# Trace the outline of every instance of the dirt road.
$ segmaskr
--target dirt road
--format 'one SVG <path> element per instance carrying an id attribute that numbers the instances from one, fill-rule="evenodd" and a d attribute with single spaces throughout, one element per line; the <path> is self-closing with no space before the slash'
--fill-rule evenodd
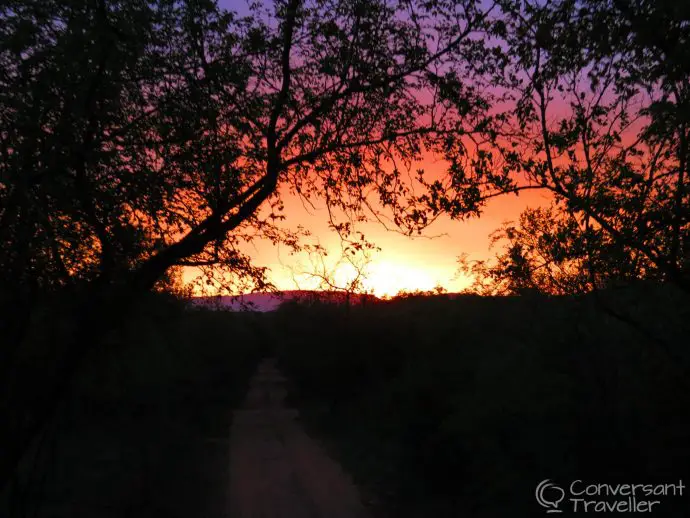
<path id="1" fill-rule="evenodd" d="M 285 380 L 276 368 L 274 358 L 262 361 L 251 383 L 243 407 L 235 412 L 230 441 L 230 460 L 229 518 L 368 518 L 368 514 L 362 505 L 357 490 L 342 469 L 305 432 L 297 420 L 297 410 L 284 407 L 284 399 L 286 395 Z"/>

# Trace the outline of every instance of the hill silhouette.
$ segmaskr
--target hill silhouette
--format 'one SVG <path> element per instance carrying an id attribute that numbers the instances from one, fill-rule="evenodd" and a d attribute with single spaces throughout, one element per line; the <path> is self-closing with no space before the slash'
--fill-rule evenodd
<path id="1" fill-rule="evenodd" d="M 349 300 L 350 304 L 356 305 L 368 302 L 374 302 L 382 300 L 374 295 L 327 291 L 295 290 L 274 292 L 261 292 L 232 296 L 216 296 L 196 297 L 192 298 L 192 305 L 236 311 L 246 310 L 250 311 L 267 312 L 276 310 L 283 303 L 292 301 L 301 302 L 320 302 L 344 304 Z"/>

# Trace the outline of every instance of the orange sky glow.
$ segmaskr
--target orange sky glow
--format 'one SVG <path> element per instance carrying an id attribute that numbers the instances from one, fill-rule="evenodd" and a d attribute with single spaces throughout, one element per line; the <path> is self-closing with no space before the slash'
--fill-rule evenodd
<path id="1" fill-rule="evenodd" d="M 467 287 L 472 280 L 458 273 L 458 257 L 466 253 L 470 259 L 486 259 L 494 255 L 490 247 L 490 234 L 506 221 L 515 220 L 525 208 L 549 204 L 548 193 L 538 190 L 501 196 L 490 201 L 480 217 L 462 221 L 452 221 L 447 217 L 436 220 L 420 237 L 409 237 L 386 229 L 378 222 L 362 224 L 357 227 L 381 251 L 373 251 L 364 271 L 363 288 L 378 296 L 392 296 L 401 291 L 432 290 L 438 285 L 450 292 L 457 292 Z M 307 242 L 323 246 L 329 252 L 324 262 L 338 286 L 345 286 L 356 274 L 353 268 L 345 264 L 335 267 L 340 254 L 340 237 L 328 227 L 328 214 L 323 201 L 315 200 L 316 210 L 305 208 L 301 200 L 288 194 L 284 198 L 286 222 L 282 223 L 290 229 L 301 225 L 312 233 Z M 268 267 L 270 271 L 268 277 L 278 290 L 318 289 L 318 280 L 308 274 L 315 269 L 307 253 L 292 254 L 286 247 L 276 246 L 266 241 L 257 241 L 244 246 L 243 251 L 251 257 L 256 265 Z M 443 174 L 444 164 L 428 158 L 421 166 L 434 176 Z M 186 268 L 183 280 L 190 282 L 199 274 L 194 268 Z"/>
<path id="2" fill-rule="evenodd" d="M 452 221 L 446 217 L 438 219 L 419 237 L 409 237 L 386 229 L 379 223 L 360 224 L 356 229 L 363 232 L 367 240 L 382 249 L 373 253 L 364 273 L 363 288 L 378 296 L 392 296 L 402 291 L 431 290 L 439 286 L 450 292 L 462 291 L 472 280 L 459 273 L 458 258 L 465 253 L 470 260 L 489 259 L 499 250 L 490 250 L 490 234 L 507 221 L 514 221 L 525 208 L 547 205 L 552 199 L 547 192 L 540 190 L 525 190 L 518 195 L 512 194 L 491 199 L 480 216 L 464 221 Z M 340 254 L 340 240 L 338 235 L 328 227 L 328 214 L 323 200 L 311 200 L 317 207 L 307 209 L 299 198 L 286 192 L 283 198 L 286 220 L 282 225 L 293 229 L 300 225 L 312 233 L 307 242 L 321 244 L 328 252 L 326 263 L 337 285 L 345 286 L 356 273 L 345 265 L 333 268 Z M 317 289 L 320 282 L 308 273 L 313 266 L 307 253 L 291 254 L 286 247 L 276 246 L 267 241 L 254 241 L 240 249 L 251 257 L 255 265 L 269 268 L 268 280 L 279 290 Z M 442 177 L 445 172 L 445 163 L 428 155 L 424 161 L 414 165 L 424 169 L 430 177 Z M 244 14 L 249 13 L 245 2 L 219 1 L 222 7 L 235 9 Z M 185 268 L 183 277 L 189 283 L 200 274 L 195 268 Z"/>

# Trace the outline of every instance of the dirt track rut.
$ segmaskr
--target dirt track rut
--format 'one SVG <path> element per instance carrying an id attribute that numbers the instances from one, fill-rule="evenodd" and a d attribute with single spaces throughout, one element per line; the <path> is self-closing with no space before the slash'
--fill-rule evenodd
<path id="1" fill-rule="evenodd" d="M 235 411 L 230 440 L 230 460 L 229 518 L 369 518 L 355 487 L 339 465 L 326 454 L 322 447 L 307 435 L 298 421 L 298 410 L 285 407 L 285 379 L 277 369 L 275 359 L 266 359 L 260 365 L 251 382 L 243 407 Z"/>

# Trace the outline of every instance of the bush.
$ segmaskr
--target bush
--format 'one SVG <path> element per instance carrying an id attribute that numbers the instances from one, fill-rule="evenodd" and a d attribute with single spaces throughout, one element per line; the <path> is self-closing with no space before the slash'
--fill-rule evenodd
<path id="1" fill-rule="evenodd" d="M 601 301 L 591 297 L 569 298 L 525 297 L 489 298 L 411 297 L 343 312 L 341 307 L 284 307 L 276 316 L 276 325 L 288 338 L 279 351 L 282 363 L 293 379 L 296 396 L 311 424 L 328 437 L 362 485 L 373 487 L 395 516 L 449 516 L 464 513 L 470 516 L 530 515 L 534 508 L 534 488 L 544 478 L 566 481 L 580 478 L 623 483 L 630 480 L 676 481 L 686 474 L 690 451 L 681 438 L 690 436 L 685 414 L 690 401 L 688 352 L 682 345 L 688 330 L 687 301 L 663 290 L 607 294 L 617 313 L 632 315 L 635 327 L 601 309 Z M 313 412 L 325 406 L 330 412 Z"/>
<path id="2" fill-rule="evenodd" d="M 0 498 L 0 514 L 8 515 L 34 512 L 36 517 L 59 516 L 213 516 L 224 512 L 227 470 L 229 461 L 227 442 L 233 408 L 238 405 L 262 352 L 261 315 L 187 309 L 182 303 L 160 295 L 151 295 L 138 303 L 123 321 L 104 336 L 94 337 L 94 345 L 79 372 L 68 399 L 64 401 L 54 421 L 24 461 L 14 492 L 7 492 L 4 503 Z M 34 329 L 29 350 L 34 361 L 50 365 L 51 337 L 44 329 Z M 53 325 L 66 325 L 51 321 L 49 312 L 45 312 L 44 321 Z M 37 393 L 50 389 L 44 385 Z"/>

